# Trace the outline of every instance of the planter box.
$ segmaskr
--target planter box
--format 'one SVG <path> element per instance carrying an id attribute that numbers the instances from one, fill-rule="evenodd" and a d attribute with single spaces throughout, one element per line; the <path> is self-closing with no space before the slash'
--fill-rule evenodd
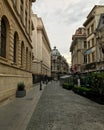
<path id="1" fill-rule="evenodd" d="M 17 90 L 16 93 L 16 97 L 20 98 L 26 96 L 26 90 L 20 91 Z"/>

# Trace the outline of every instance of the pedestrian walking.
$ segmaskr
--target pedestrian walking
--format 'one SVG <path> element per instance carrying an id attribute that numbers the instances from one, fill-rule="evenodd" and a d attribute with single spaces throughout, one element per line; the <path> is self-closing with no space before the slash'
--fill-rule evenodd
<path id="1" fill-rule="evenodd" d="M 42 90 L 42 76 L 40 76 L 40 90 Z"/>

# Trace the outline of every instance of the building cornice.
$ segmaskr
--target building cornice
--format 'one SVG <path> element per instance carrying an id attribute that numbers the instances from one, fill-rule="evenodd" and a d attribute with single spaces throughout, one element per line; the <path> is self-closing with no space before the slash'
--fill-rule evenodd
<path id="1" fill-rule="evenodd" d="M 95 5 L 90 12 L 87 17 L 87 18 L 90 17 L 90 16 L 95 9 L 99 7 L 104 7 L 103 5 Z"/>
<path id="2" fill-rule="evenodd" d="M 83 26 L 85 26 L 94 18 L 96 13 L 95 12 L 96 9 L 99 8 L 103 7 L 104 9 L 104 6 L 102 5 L 95 5 L 90 12 L 87 17 L 87 19 L 84 23 Z"/>
<path id="3" fill-rule="evenodd" d="M 83 26 L 87 27 L 85 26 L 88 25 L 88 22 L 89 24 L 91 20 L 94 19 L 95 15 L 94 17 L 94 14 L 92 15 L 88 18 L 87 19 L 84 23 Z"/>
<path id="4" fill-rule="evenodd" d="M 45 29 L 45 28 L 41 18 L 37 18 L 39 19 L 39 25 L 37 26 L 37 30 L 41 30 L 43 35 L 44 35 L 45 38 L 47 42 L 48 47 L 49 45 L 50 51 L 51 49 L 50 43 Z"/>

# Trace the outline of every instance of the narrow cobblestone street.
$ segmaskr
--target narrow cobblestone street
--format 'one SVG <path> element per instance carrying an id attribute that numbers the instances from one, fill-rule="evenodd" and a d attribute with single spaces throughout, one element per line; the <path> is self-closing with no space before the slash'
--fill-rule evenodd
<path id="1" fill-rule="evenodd" d="M 48 84 L 45 88 L 43 93 L 39 101 L 35 110 L 34 111 L 30 121 L 28 125 L 27 130 L 104 130 L 104 105 L 100 105 L 86 98 L 76 94 L 71 91 L 66 90 L 59 86 L 59 82 L 57 82 L 53 81 L 53 82 Z"/>

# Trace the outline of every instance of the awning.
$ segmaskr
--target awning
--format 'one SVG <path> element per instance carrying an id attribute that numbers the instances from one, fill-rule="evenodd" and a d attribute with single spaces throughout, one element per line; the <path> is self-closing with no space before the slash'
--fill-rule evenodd
<path id="1" fill-rule="evenodd" d="M 65 75 L 60 77 L 62 79 L 69 78 L 71 76 L 69 75 Z"/>
<path id="2" fill-rule="evenodd" d="M 86 50 L 85 54 L 89 54 L 95 51 L 95 47 L 91 48 L 87 50 Z"/>

